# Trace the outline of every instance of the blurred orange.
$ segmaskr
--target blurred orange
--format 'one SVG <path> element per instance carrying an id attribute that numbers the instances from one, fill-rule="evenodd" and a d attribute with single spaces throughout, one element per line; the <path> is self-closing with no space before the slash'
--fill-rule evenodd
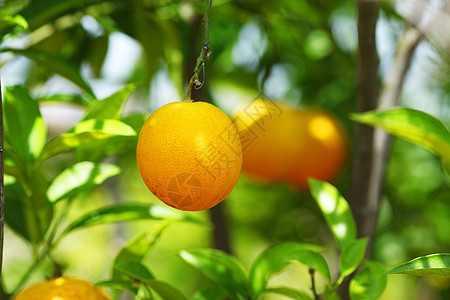
<path id="1" fill-rule="evenodd" d="M 348 136 L 345 130 L 338 120 L 329 113 L 318 109 L 307 109 L 301 110 L 268 100 L 258 99 L 236 113 L 233 119 L 240 135 L 243 152 L 243 171 L 253 178 L 269 182 L 288 182 L 299 188 L 308 188 L 307 178 L 311 177 L 319 180 L 330 181 L 336 179 L 343 169 L 348 155 Z"/>
<path id="2" fill-rule="evenodd" d="M 345 129 L 342 125 L 336 118 L 326 111 L 315 109 L 306 109 L 304 110 L 295 110 L 297 121 L 297 133 L 301 138 L 303 145 L 300 152 L 297 153 L 296 158 L 293 163 L 293 168 L 288 175 L 288 179 L 291 183 L 300 188 L 308 188 L 308 184 L 307 180 L 309 177 L 328 182 L 334 181 L 340 174 L 344 168 L 348 156 L 349 148 L 349 138 Z"/>
<path id="3" fill-rule="evenodd" d="M 301 150 L 303 144 L 297 133 L 297 119 L 293 110 L 281 104 L 268 100 L 258 99 L 243 109 L 239 110 L 233 119 L 239 133 L 243 150 L 243 171 L 255 178 L 270 181 L 278 181 L 283 179 L 292 167 L 293 159 Z"/>

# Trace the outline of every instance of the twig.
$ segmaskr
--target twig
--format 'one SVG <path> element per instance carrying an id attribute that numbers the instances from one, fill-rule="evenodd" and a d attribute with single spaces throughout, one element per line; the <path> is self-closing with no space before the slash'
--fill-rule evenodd
<path id="1" fill-rule="evenodd" d="M 369 176 L 368 197 L 367 195 L 366 208 L 363 210 L 371 213 L 363 217 L 363 221 L 359 224 L 361 236 L 373 236 L 375 229 L 379 203 L 382 196 L 382 189 L 390 141 L 390 135 L 380 128 L 375 128 L 373 140 L 372 161 L 372 168 Z M 398 44 L 396 54 L 391 68 L 384 81 L 379 99 L 377 109 L 384 109 L 393 107 L 398 105 L 400 93 L 402 89 L 405 76 L 410 64 L 413 53 L 423 36 L 423 33 L 416 28 L 408 26 Z M 367 249 L 366 255 L 367 259 L 370 255 L 373 242 L 373 237 L 369 242 Z"/>
<path id="2" fill-rule="evenodd" d="M 313 293 L 314 297 L 315 300 L 319 300 L 319 295 L 317 293 L 316 288 L 314 274 L 315 276 L 315 270 L 311 268 L 309 268 L 309 273 L 311 277 L 311 289 Z"/>
<path id="3" fill-rule="evenodd" d="M 372 237 L 374 233 L 377 219 L 379 203 L 381 198 L 382 186 L 388 153 L 390 136 L 384 131 L 380 129 L 375 129 L 371 145 L 371 154 L 370 163 L 371 167 L 364 176 L 368 179 L 365 187 L 366 197 L 360 197 L 354 198 L 353 207 L 355 210 L 355 217 L 360 237 L 368 236 Z M 379 109 L 386 109 L 397 105 L 399 97 L 403 84 L 406 73 L 410 64 L 413 53 L 423 36 L 422 32 L 416 28 L 411 26 L 407 26 L 402 37 L 398 43 L 396 52 L 392 66 L 385 78 L 376 108 Z M 373 239 L 370 239 L 366 257 L 370 256 Z M 359 180 L 355 177 L 354 180 Z"/>
<path id="4" fill-rule="evenodd" d="M 197 59 L 196 64 L 193 75 L 190 80 L 188 85 L 186 97 L 186 101 L 192 101 L 191 94 L 194 84 L 196 88 L 200 88 L 203 84 L 205 79 L 205 60 L 209 59 L 212 53 L 210 48 L 209 35 L 209 19 L 210 11 L 212 3 L 212 0 L 206 0 L 206 7 L 204 16 L 202 20 L 202 24 L 204 27 L 204 44 L 201 51 L 199 56 Z M 202 83 L 199 79 L 199 74 L 203 69 L 203 76 Z"/>

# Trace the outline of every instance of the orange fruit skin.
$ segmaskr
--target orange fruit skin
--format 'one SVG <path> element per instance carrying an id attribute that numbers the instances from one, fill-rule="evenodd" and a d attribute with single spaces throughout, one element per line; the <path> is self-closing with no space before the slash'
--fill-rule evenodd
<path id="1" fill-rule="evenodd" d="M 285 176 L 292 167 L 293 159 L 301 150 L 302 144 L 296 133 L 297 127 L 297 119 L 295 113 L 290 109 L 280 104 L 267 100 L 257 99 L 235 115 L 234 120 L 239 132 L 243 148 L 243 171 L 252 177 L 261 181 L 268 181 L 270 182 L 283 180 Z"/>
<path id="2" fill-rule="evenodd" d="M 14 300 L 77 300 L 81 299 L 86 300 L 111 300 L 111 298 L 105 291 L 100 288 L 95 286 L 91 283 L 84 280 L 68 277 L 60 277 L 55 279 L 33 285 L 21 291 L 15 296 Z"/>
<path id="3" fill-rule="evenodd" d="M 216 205 L 228 196 L 236 184 L 239 177 L 242 165 L 242 150 L 240 140 L 236 128 L 228 116 L 215 106 L 205 102 L 174 102 L 165 105 L 154 112 L 144 124 L 139 134 L 136 155 L 139 171 L 146 185 L 155 196 L 168 205 L 181 210 L 196 211 L 208 209 Z"/>
<path id="4" fill-rule="evenodd" d="M 295 110 L 297 119 L 298 135 L 301 139 L 304 145 L 293 163 L 294 167 L 292 171 L 288 174 L 288 180 L 294 185 L 308 190 L 309 186 L 307 181 L 310 177 L 318 180 L 331 182 L 335 180 L 344 169 L 349 153 L 349 138 L 345 129 L 342 125 L 336 118 L 326 111 L 315 109 Z"/>

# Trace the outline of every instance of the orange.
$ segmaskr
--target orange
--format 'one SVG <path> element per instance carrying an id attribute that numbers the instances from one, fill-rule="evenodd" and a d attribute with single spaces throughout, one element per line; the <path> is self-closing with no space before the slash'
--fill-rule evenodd
<path id="1" fill-rule="evenodd" d="M 227 115 L 211 104 L 204 102 L 174 102 L 163 106 L 154 112 L 147 120 L 140 131 L 136 153 L 138 167 L 141 175 L 146 185 L 155 196 L 168 205 L 181 210 L 196 211 L 208 209 L 216 205 L 228 196 L 236 184 L 240 174 L 242 163 L 242 150 L 240 140 L 236 128 Z"/>
<path id="2" fill-rule="evenodd" d="M 301 188 L 308 188 L 308 184 L 307 180 L 309 177 L 324 181 L 334 181 L 342 171 L 345 165 L 348 156 L 349 148 L 349 138 L 346 131 L 340 122 L 328 112 L 316 109 L 295 110 L 297 121 L 297 133 L 304 146 L 303 146 L 293 162 L 293 169 L 288 175 L 288 180 L 293 184 Z"/>
<path id="3" fill-rule="evenodd" d="M 235 115 L 234 120 L 239 132 L 243 149 L 243 171 L 254 178 L 270 182 L 282 180 L 291 169 L 294 157 L 301 151 L 302 142 L 298 139 L 297 128 L 297 119 L 295 113 L 289 108 L 283 105 L 269 100 L 257 99 L 249 105 L 242 109 Z"/>
<path id="4" fill-rule="evenodd" d="M 109 300 L 111 299 L 105 291 L 84 280 L 68 277 L 59 277 L 59 278 L 33 285 L 23 290 L 17 294 L 14 300 L 77 300 L 81 299 L 86 300 Z"/>
<path id="5" fill-rule="evenodd" d="M 240 136 L 243 150 L 243 171 L 254 178 L 268 182 L 288 182 L 300 188 L 308 188 L 307 179 L 310 177 L 325 181 L 331 181 L 337 178 L 343 169 L 348 155 L 348 135 L 339 121 L 330 114 L 322 110 L 316 109 L 296 109 L 280 103 L 263 99 L 257 99 L 236 114 L 234 120 Z"/>

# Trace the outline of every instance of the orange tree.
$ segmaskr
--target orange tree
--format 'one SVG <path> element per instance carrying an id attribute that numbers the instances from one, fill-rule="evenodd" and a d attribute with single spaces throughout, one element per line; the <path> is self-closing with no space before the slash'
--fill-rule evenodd
<path id="1" fill-rule="evenodd" d="M 432 82 L 442 100 L 448 98 L 448 38 L 423 20 L 446 20 L 446 6 L 430 9 L 419 9 L 430 4 L 404 6 L 395 11 L 391 5 L 369 1 L 336 1 L 322 2 L 283 0 L 263 4 L 259 1 L 216 1 L 211 9 L 211 1 L 158 1 L 48 0 L 44 1 L 4 1 L 0 7 L 0 25 L 4 126 L 4 182 L 6 233 L 1 298 L 8 299 L 27 286 L 47 279 L 75 274 L 107 288 L 114 298 L 127 291 L 137 299 L 258 299 L 270 294 L 297 299 L 337 298 L 370 299 L 396 297 L 395 292 L 412 295 L 422 287 L 435 297 L 448 298 L 449 254 L 423 255 L 448 250 L 449 206 L 448 171 L 449 135 L 447 127 L 439 120 L 418 110 L 388 108 L 397 100 L 414 50 L 418 44 L 432 45 L 440 68 L 435 68 Z M 186 85 L 188 101 L 197 87 L 225 112 L 230 112 L 232 104 L 250 102 L 259 96 L 286 100 L 293 106 L 312 106 L 333 111 L 351 133 L 355 126 L 352 120 L 381 127 L 395 135 L 429 149 L 434 155 L 400 140 L 394 140 L 392 154 L 388 156 L 386 136 L 364 125 L 350 138 L 354 149 L 347 168 L 335 187 L 325 182 L 309 180 L 311 195 L 282 185 L 261 185 L 243 175 L 226 201 L 211 210 L 211 223 L 204 213 L 188 213 L 173 209 L 155 200 L 139 177 L 135 157 L 138 135 L 148 116 L 170 93 L 170 102 L 183 98 Z M 379 94 L 375 29 L 378 21 L 391 29 L 382 31 L 397 39 L 398 26 L 405 26 L 392 65 L 381 51 L 381 66 L 393 66 L 385 72 L 383 87 Z M 443 278 L 407 279 L 414 283 L 420 282 L 415 289 L 400 284 L 382 296 L 386 283 L 396 279 L 385 275 L 386 269 L 414 257 L 419 257 L 388 272 L 439 276 Z M 221 227 L 229 228 L 234 255 L 210 248 L 209 236 L 200 241 L 196 236 Z M 56 101 L 79 112 L 77 120 L 62 128 L 66 117 L 61 109 L 55 115 L 61 118 L 53 127 L 44 107 Z M 305 267 L 295 284 L 275 285 L 271 279 L 294 261 Z M 442 101 L 435 114 L 447 120 L 448 103 Z M 139 49 L 114 56 L 125 41 Z M 81 247 L 87 244 L 91 250 L 100 248 L 100 254 L 89 260 L 95 251 L 82 254 Z M 154 256 L 159 248 L 178 250 L 163 256 Z M 103 264 L 101 274 L 93 275 L 95 264 Z M 111 229 L 113 234 L 95 231 L 98 227 Z M 379 108 L 384 111 L 347 115 Z M 187 157 L 174 153 L 174 163 Z M 281 151 L 279 167 L 287 164 Z M 384 173 L 387 177 L 384 190 L 380 186 Z M 78 234 L 89 231 L 90 241 Z M 123 221 L 143 222 L 134 227 Z M 338 190 L 350 197 L 350 206 Z M 163 155 L 171 159 L 172 154 L 166 148 Z M 212 116 L 197 115 L 203 122 Z M 186 231 L 175 231 L 179 222 Z M 227 214 L 216 214 L 222 206 Z M 152 144 L 154 154 L 161 147 Z M 169 171 L 172 164 L 157 172 Z M 378 217 L 380 198 L 383 203 Z M 390 160 L 384 171 L 387 156 Z"/>

